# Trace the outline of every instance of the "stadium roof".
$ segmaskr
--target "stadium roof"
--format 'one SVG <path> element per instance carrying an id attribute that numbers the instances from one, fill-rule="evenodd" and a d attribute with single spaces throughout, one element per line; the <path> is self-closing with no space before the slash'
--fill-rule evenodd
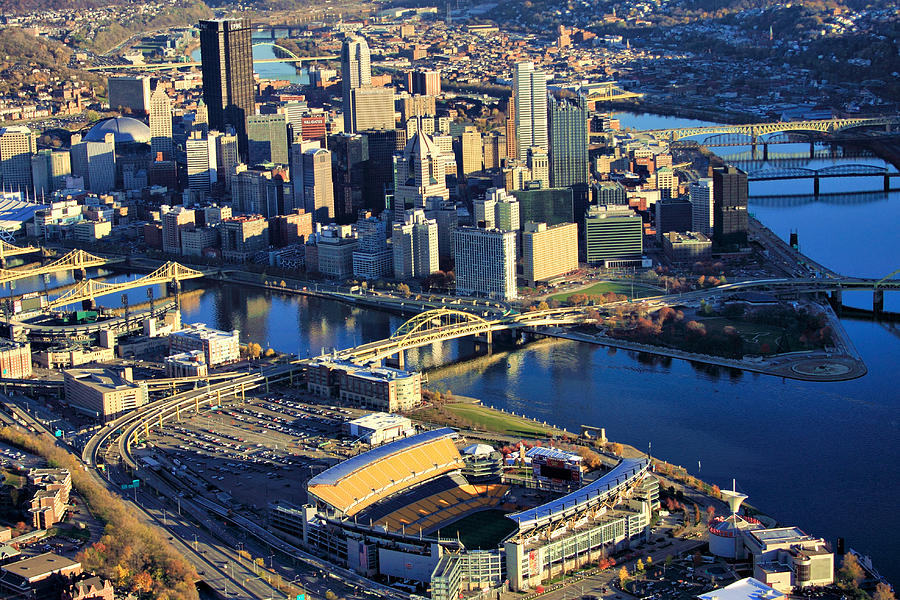
<path id="1" fill-rule="evenodd" d="M 148 143 L 150 140 L 150 128 L 144 123 L 136 119 L 129 117 L 120 116 L 107 119 L 93 125 L 83 139 L 90 142 L 103 142 L 106 133 L 113 133 L 116 144 L 135 142 L 142 143 Z"/>
<path id="2" fill-rule="evenodd" d="M 42 208 L 46 208 L 45 206 L 24 200 L 21 193 L 17 192 L 0 194 L 0 229 L 16 231 L 22 227 L 24 223 L 32 219 L 36 211 Z"/>
<path id="3" fill-rule="evenodd" d="M 784 594 L 756 579 L 749 577 L 723 587 L 698 596 L 699 600 L 776 600 L 785 598 Z"/>
<path id="4" fill-rule="evenodd" d="M 339 463 L 324 471 L 309 480 L 308 486 L 323 485 L 335 485 L 344 478 L 372 463 L 407 449 L 447 437 L 456 437 L 456 432 L 450 428 L 440 428 L 395 441 L 350 458 L 343 462 Z"/>
<path id="5" fill-rule="evenodd" d="M 638 459 L 624 459 L 610 471 L 593 482 L 576 491 L 565 495 L 540 506 L 524 511 L 507 515 L 511 519 L 517 522 L 520 527 L 533 525 L 539 521 L 571 509 L 579 508 L 592 502 L 595 498 L 604 497 L 648 468 L 649 462 L 646 458 Z"/>
<path id="6" fill-rule="evenodd" d="M 488 455 L 494 452 L 495 450 L 492 446 L 485 444 L 473 444 L 466 447 L 462 449 L 462 454 L 469 455 Z"/>
<path id="7" fill-rule="evenodd" d="M 565 461 L 581 461 L 582 457 L 576 453 L 561 450 L 554 448 L 550 448 L 537 446 L 530 449 L 526 452 L 526 456 L 530 458 L 536 458 L 534 457 Z"/>

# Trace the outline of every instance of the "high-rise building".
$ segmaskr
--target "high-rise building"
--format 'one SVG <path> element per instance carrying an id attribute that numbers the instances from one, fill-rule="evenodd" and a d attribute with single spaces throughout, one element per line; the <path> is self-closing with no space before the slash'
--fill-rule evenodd
<path id="1" fill-rule="evenodd" d="M 496 228 L 502 231 L 518 231 L 520 228 L 520 206 L 518 201 L 515 197 L 504 192 L 496 198 L 495 209 L 495 224 Z"/>
<path id="2" fill-rule="evenodd" d="M 334 192 L 332 176 L 332 155 L 330 151 L 320 148 L 312 148 L 303 153 L 301 178 L 294 184 L 303 187 L 304 209 L 313 215 L 314 223 L 328 223 L 334 220 Z"/>
<path id="3" fill-rule="evenodd" d="M 66 185 L 66 178 L 71 175 L 71 159 L 69 151 L 44 149 L 38 151 L 31 159 L 31 165 L 33 180 L 33 187 L 36 197 L 49 196 L 53 191 L 64 189 Z"/>
<path id="4" fill-rule="evenodd" d="M 282 214 L 286 214 L 294 210 L 295 206 L 290 185 L 286 183 L 289 179 L 284 169 L 280 168 L 259 168 L 247 169 L 246 165 L 240 164 L 236 170 L 236 174 L 232 180 L 232 200 L 236 211 L 246 214 L 257 214 L 267 219 Z"/>
<path id="5" fill-rule="evenodd" d="M 500 168 L 502 159 L 505 158 L 506 146 L 506 139 L 505 135 L 493 132 L 483 136 L 482 140 L 483 152 L 482 160 L 484 169 L 487 170 Z"/>
<path id="6" fill-rule="evenodd" d="M 182 233 L 185 229 L 194 228 L 195 224 L 195 212 L 180 205 L 172 208 L 161 216 L 162 224 L 162 248 L 164 252 L 173 253 L 181 253 L 182 245 Z"/>
<path id="7" fill-rule="evenodd" d="M 535 183 L 539 183 L 542 188 L 550 187 L 550 172 L 549 157 L 545 148 L 535 147 L 527 148 L 527 166 L 530 171 L 530 182 Z"/>
<path id="8" fill-rule="evenodd" d="M 504 189 L 490 188 L 483 197 L 473 199 L 473 207 L 474 211 L 473 218 L 473 226 L 486 229 L 494 229 L 496 224 L 496 208 L 497 196 L 506 193 Z"/>
<path id="9" fill-rule="evenodd" d="M 514 300 L 517 296 L 515 265 L 516 255 L 516 233 L 511 231 L 488 230 L 469 227 L 458 228 L 454 235 L 456 290 L 458 294 L 482 296 L 502 300 Z"/>
<path id="10" fill-rule="evenodd" d="M 321 274 L 338 279 L 345 279 L 351 276 L 353 272 L 353 255 L 358 246 L 358 240 L 350 225 L 336 225 L 332 224 L 323 228 L 317 235 L 317 269 Z"/>
<path id="11" fill-rule="evenodd" d="M 578 229 L 576 223 L 565 223 L 548 227 L 546 223 L 537 223 L 529 222 L 525 224 L 522 236 L 524 277 L 531 287 L 540 281 L 546 281 L 578 269 Z"/>
<path id="12" fill-rule="evenodd" d="M 549 100 L 549 136 L 550 186 L 557 188 L 568 187 L 579 183 L 584 184 L 590 182 L 588 147 L 589 143 L 588 130 L 588 117 L 587 100 L 582 94 L 575 98 L 564 98 L 558 100 L 551 96 Z"/>
<path id="13" fill-rule="evenodd" d="M 365 135 L 340 133 L 328 137 L 328 148 L 332 154 L 332 173 L 334 188 L 335 218 L 342 223 L 350 222 L 365 207 L 364 200 L 365 173 L 369 158 L 368 139 Z"/>
<path id="14" fill-rule="evenodd" d="M 438 228 L 438 247 L 439 259 L 444 262 L 452 260 L 453 256 L 453 234 L 458 227 L 458 212 L 454 202 L 440 198 L 426 198 L 425 217 L 436 221 Z"/>
<path id="15" fill-rule="evenodd" d="M 656 236 L 658 241 L 662 242 L 663 235 L 669 232 L 674 232 L 683 233 L 691 231 L 692 223 L 692 206 L 690 201 L 686 198 L 666 198 L 655 203 L 655 222 Z"/>
<path id="16" fill-rule="evenodd" d="M 150 100 L 150 78 L 146 76 L 116 76 L 107 78 L 107 90 L 110 109 L 122 112 L 130 112 L 144 114 L 148 112 Z"/>
<path id="17" fill-rule="evenodd" d="M 608 260 L 630 260 L 639 259 L 643 251 L 643 229 L 642 218 L 626 206 L 591 206 L 585 216 L 585 233 L 586 261 L 591 264 L 600 264 Z"/>
<path id="18" fill-rule="evenodd" d="M 277 215 L 269 218 L 269 232 L 270 242 L 277 247 L 283 247 L 295 244 L 303 244 L 312 235 L 313 229 L 312 215 L 301 209 L 295 209 L 287 214 Z"/>
<path id="19" fill-rule="evenodd" d="M 535 146 L 548 150 L 547 96 L 546 75 L 543 71 L 535 70 L 533 62 L 520 62 L 515 65 L 513 81 L 514 85 L 516 135 L 519 159 L 526 160 L 528 148 Z"/>
<path id="20" fill-rule="evenodd" d="M 595 185 L 596 195 L 596 200 L 599 205 L 628 205 L 627 192 L 624 186 L 619 182 L 601 182 Z"/>
<path id="21" fill-rule="evenodd" d="M 394 88 L 376 87 L 370 86 L 350 89 L 351 112 L 351 127 L 348 132 L 356 133 L 371 130 L 395 129 Z"/>
<path id="22" fill-rule="evenodd" d="M 374 216 L 370 211 L 361 211 L 356 225 L 358 238 L 357 248 L 353 253 L 353 276 L 370 280 L 374 280 L 393 275 L 393 254 L 392 249 L 388 247 L 387 238 L 388 220 Z"/>
<path id="23" fill-rule="evenodd" d="M 234 262 L 245 262 L 249 260 L 258 252 L 266 249 L 269 243 L 267 219 L 260 215 L 243 215 L 224 219 L 220 226 L 221 244 L 223 259 Z"/>
<path id="24" fill-rule="evenodd" d="M 32 186 L 31 156 L 36 152 L 36 136 L 31 130 L 23 126 L 8 126 L 0 129 L 0 184 L 4 190 L 15 191 L 20 191 L 29 197 Z"/>
<path id="25" fill-rule="evenodd" d="M 365 137 L 368 145 L 369 158 L 365 170 L 365 180 L 363 190 L 364 206 L 377 214 L 386 208 L 386 197 L 393 196 L 394 184 L 394 167 L 393 160 L 394 154 L 404 150 L 408 139 L 402 129 L 368 131 L 361 134 Z"/>
<path id="26" fill-rule="evenodd" d="M 426 277 L 439 269 L 439 255 L 438 226 L 436 221 L 426 217 L 422 209 L 405 210 L 404 219 L 401 223 L 394 223 L 392 233 L 393 255 L 393 273 L 395 278 L 400 280 Z"/>
<path id="27" fill-rule="evenodd" d="M 341 54 L 342 97 L 344 112 L 344 132 L 356 132 L 361 130 L 353 129 L 354 118 L 351 91 L 358 88 L 371 86 L 370 54 L 368 45 L 364 38 L 357 36 L 353 36 L 345 39 L 342 45 Z"/>
<path id="28" fill-rule="evenodd" d="M 149 123 L 151 138 L 151 152 L 154 156 L 162 151 L 164 160 L 174 159 L 174 152 L 172 126 L 172 106 L 170 97 L 162 85 L 158 84 L 150 97 L 149 104 Z"/>
<path id="29" fill-rule="evenodd" d="M 73 175 L 84 179 L 85 188 L 96 194 L 103 194 L 107 193 L 115 188 L 116 178 L 115 138 L 112 132 L 105 133 L 104 142 L 82 141 L 78 135 L 73 136 L 70 152 Z M 2 133 L 0 133 L 0 144 L 2 144 Z M 2 145 L 0 145 L 0 154 L 2 154 Z"/>
<path id="30" fill-rule="evenodd" d="M 467 126 L 463 132 L 459 137 L 459 157 L 462 175 L 468 175 L 475 172 L 481 171 L 483 166 L 483 150 L 481 133 L 473 126 Z"/>
<path id="31" fill-rule="evenodd" d="M 516 126 L 515 97 L 511 97 L 507 99 L 507 117 L 505 125 L 506 140 L 505 157 L 510 159 L 514 159 L 518 158 Z"/>
<path id="32" fill-rule="evenodd" d="M 542 222 L 552 226 L 564 223 L 576 222 L 573 207 L 573 191 L 568 188 L 551 188 L 547 189 L 517 190 L 511 193 L 519 202 L 520 219 L 521 223 L 533 222 L 538 223 Z"/>
<path id="33" fill-rule="evenodd" d="M 247 120 L 247 130 L 249 149 L 249 164 L 253 165 L 267 163 L 273 163 L 287 166 L 289 164 L 288 153 L 287 122 L 284 114 L 251 115 Z"/>
<path id="34" fill-rule="evenodd" d="M 404 222 L 405 210 L 425 207 L 427 198 L 438 197 L 448 200 L 449 194 L 446 184 L 443 155 L 431 137 L 423 132 L 418 132 L 408 141 L 402 155 L 394 156 L 394 221 Z"/>
<path id="35" fill-rule="evenodd" d="M 218 180 L 217 172 L 218 172 L 215 137 L 209 135 L 205 135 L 200 131 L 192 131 L 185 143 L 187 165 L 188 187 L 196 202 L 202 200 L 208 195 Z"/>
<path id="36" fill-rule="evenodd" d="M 745 172 L 731 165 L 713 168 L 714 228 L 713 233 L 713 240 L 717 246 L 730 247 L 746 247 L 748 236 L 748 178 Z"/>
<path id="37" fill-rule="evenodd" d="M 713 182 L 712 178 L 702 178 L 697 181 L 690 184 L 689 191 L 692 208 L 692 226 L 691 231 L 699 232 L 708 237 L 712 235 L 714 224 L 714 205 Z"/>
<path id="38" fill-rule="evenodd" d="M 435 70 L 421 68 L 407 72 L 407 83 L 410 94 L 429 96 L 437 96 L 441 94 L 441 87 L 440 72 Z"/>
<path id="39" fill-rule="evenodd" d="M 662 199 L 678 197 L 679 180 L 674 170 L 665 166 L 656 170 L 651 177 L 655 179 L 656 187 L 660 192 L 660 196 Z"/>
<path id="40" fill-rule="evenodd" d="M 229 128 L 226 132 L 222 133 L 218 132 L 211 132 L 211 135 L 215 138 L 216 148 L 217 176 L 219 180 L 223 182 L 225 189 L 230 190 L 232 179 L 235 174 L 235 170 L 240 161 L 239 149 L 237 136 L 233 128 Z"/>
<path id="41" fill-rule="evenodd" d="M 199 24 L 200 34 L 201 64 L 203 84 L 203 98 L 208 110 L 210 128 L 225 132 L 226 124 L 232 125 L 236 132 L 242 157 L 246 157 L 248 151 L 246 119 L 255 114 L 255 91 L 252 58 L 251 23 L 248 17 L 213 20 L 201 20 Z"/>

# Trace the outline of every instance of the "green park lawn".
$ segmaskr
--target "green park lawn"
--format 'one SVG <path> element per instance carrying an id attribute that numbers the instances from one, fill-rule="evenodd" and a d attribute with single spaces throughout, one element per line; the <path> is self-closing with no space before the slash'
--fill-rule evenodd
<path id="1" fill-rule="evenodd" d="M 481 426 L 488 430 L 510 435 L 528 437 L 546 437 L 552 428 L 539 425 L 530 420 L 498 412 L 478 404 L 459 403 L 455 404 L 447 404 L 444 408 L 458 417 L 466 420 L 477 426 Z"/>
<path id="2" fill-rule="evenodd" d="M 573 294 L 584 294 L 588 296 L 604 294 L 612 292 L 618 294 L 624 294 L 631 297 L 632 291 L 632 283 L 616 282 L 604 281 L 606 282 L 599 282 L 581 290 L 569 292 L 565 292 L 551 296 L 550 300 L 567 301 Z M 635 283 L 633 287 L 634 297 L 639 298 L 661 295 L 663 293 L 658 290 L 641 284 Z"/>

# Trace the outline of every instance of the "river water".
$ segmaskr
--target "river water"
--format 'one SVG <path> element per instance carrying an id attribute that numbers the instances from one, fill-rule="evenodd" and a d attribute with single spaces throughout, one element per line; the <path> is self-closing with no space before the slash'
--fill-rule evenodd
<path id="1" fill-rule="evenodd" d="M 783 522 L 831 540 L 843 535 L 851 547 L 873 556 L 876 566 L 894 583 L 900 582 L 900 559 L 892 522 L 900 477 L 898 433 L 900 402 L 893 376 L 900 357 L 900 327 L 843 318 L 843 324 L 869 369 L 866 376 L 850 382 L 808 383 L 760 375 L 696 367 L 685 361 L 648 357 L 576 342 L 549 340 L 514 351 L 474 359 L 471 341 L 463 340 L 409 352 L 408 363 L 419 369 L 451 364 L 428 372 L 431 384 L 576 431 L 582 423 L 606 428 L 609 438 L 646 449 L 651 443 L 653 454 L 687 468 L 709 482 L 730 488 L 732 477 L 753 504 Z M 404 321 L 401 317 L 312 298 L 299 297 L 225 284 L 214 284 L 183 302 L 184 320 L 241 331 L 241 339 L 305 357 L 386 337 Z M 891 225 L 900 221 L 900 194 L 895 192 L 856 203 L 854 193 L 817 202 L 797 202 L 793 195 L 778 200 L 751 198 L 750 210 L 785 240 L 793 228 L 798 231 L 803 252 L 843 274 L 882 277 L 899 266 L 900 242 Z M 667 117 L 621 114 L 622 123 L 646 129 L 705 123 Z M 46 284 L 41 278 L 18 282 L 14 294 L 71 283 L 71 276 L 52 276 Z M 803 192 L 806 181 L 782 182 L 777 189 L 783 193 Z M 875 159 L 817 159 L 815 165 L 845 162 L 884 164 Z M 900 294 L 886 294 L 888 309 L 900 310 Z M 131 305 L 147 300 L 144 289 L 128 293 Z M 872 296 L 860 293 L 853 301 L 868 306 Z M 860 183 L 847 182 L 850 192 Z"/>

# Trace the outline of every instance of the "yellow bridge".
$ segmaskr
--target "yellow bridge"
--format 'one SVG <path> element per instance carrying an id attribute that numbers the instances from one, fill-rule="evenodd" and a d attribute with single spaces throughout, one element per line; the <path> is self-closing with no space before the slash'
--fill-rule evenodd
<path id="1" fill-rule="evenodd" d="M 607 81 L 583 86 L 578 90 L 585 94 L 588 102 L 606 102 L 637 98 L 644 98 L 644 93 L 632 92 L 624 89 L 615 81 Z"/>
<path id="2" fill-rule="evenodd" d="M 5 241 L 0 240 L 0 262 L 4 262 L 6 258 L 20 255 L 33 253 L 41 251 L 41 247 L 31 247 L 33 246 L 19 247 L 15 246 Z"/>
<path id="3" fill-rule="evenodd" d="M 38 267 L 18 270 L 0 269 L 0 284 L 18 280 L 28 277 L 63 271 L 83 270 L 90 267 L 99 266 L 116 262 L 123 262 L 123 258 L 111 259 L 94 256 L 80 249 L 71 251 L 58 259 L 46 265 Z"/>
<path id="4" fill-rule="evenodd" d="M 864 118 L 845 118 L 799 121 L 788 121 L 734 125 L 719 125 L 670 129 L 647 130 L 643 132 L 674 141 L 684 138 L 702 135 L 729 134 L 740 134 L 748 136 L 754 140 L 759 136 L 782 132 L 795 131 L 801 131 L 825 133 L 834 133 L 848 129 L 866 126 L 880 126 L 889 127 L 900 124 L 900 117 L 896 116 L 886 117 Z"/>
<path id="5" fill-rule="evenodd" d="M 138 279 L 119 283 L 111 283 L 101 282 L 90 279 L 84 281 L 60 296 L 48 302 L 47 308 L 51 310 L 86 300 L 94 300 L 96 297 L 146 286 L 197 278 L 205 276 L 203 272 L 188 268 L 174 262 L 167 262 L 152 273 Z"/>

